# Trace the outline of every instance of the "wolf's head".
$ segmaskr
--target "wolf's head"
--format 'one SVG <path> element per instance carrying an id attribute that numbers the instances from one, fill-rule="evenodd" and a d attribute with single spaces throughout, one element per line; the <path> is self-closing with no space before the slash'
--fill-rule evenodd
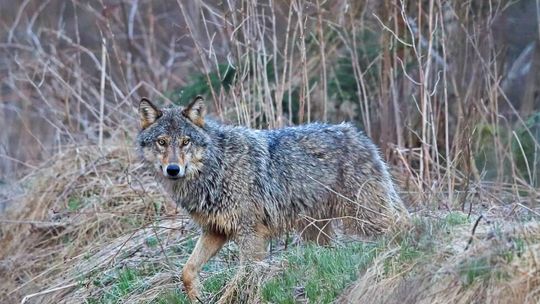
<path id="1" fill-rule="evenodd" d="M 170 179 L 189 179 L 197 176 L 203 165 L 204 152 L 210 141 L 209 137 L 204 130 L 205 123 L 204 119 L 205 111 L 205 105 L 202 97 L 198 96 L 186 107 L 173 107 L 160 109 L 149 100 L 145 98 L 140 101 L 139 110 L 141 125 L 141 130 L 137 138 L 139 148 L 145 160 L 153 165 L 161 174 Z"/>

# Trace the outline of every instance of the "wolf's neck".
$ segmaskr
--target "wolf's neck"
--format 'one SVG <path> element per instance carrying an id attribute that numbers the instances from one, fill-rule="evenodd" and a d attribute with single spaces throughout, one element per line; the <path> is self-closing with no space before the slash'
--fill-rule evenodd
<path id="1" fill-rule="evenodd" d="M 219 156 L 222 154 L 218 146 L 208 146 L 203 160 L 204 164 L 199 173 L 195 176 L 186 180 L 172 180 L 162 177 L 160 181 L 173 200 L 189 213 L 198 212 L 208 209 L 207 205 L 220 205 L 219 199 L 223 177 L 222 167 L 219 163 L 223 160 Z"/>

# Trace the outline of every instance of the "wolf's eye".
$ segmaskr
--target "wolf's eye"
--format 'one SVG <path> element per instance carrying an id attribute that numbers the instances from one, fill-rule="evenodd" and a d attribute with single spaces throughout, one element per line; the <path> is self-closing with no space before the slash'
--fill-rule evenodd
<path id="1" fill-rule="evenodd" d="M 158 139 L 157 143 L 159 144 L 157 145 L 164 146 L 166 145 L 166 141 L 163 139 Z"/>
<path id="2" fill-rule="evenodd" d="M 185 146 L 189 144 L 190 143 L 190 139 L 191 138 L 187 137 L 185 138 L 184 138 L 182 142 L 183 146 Z"/>

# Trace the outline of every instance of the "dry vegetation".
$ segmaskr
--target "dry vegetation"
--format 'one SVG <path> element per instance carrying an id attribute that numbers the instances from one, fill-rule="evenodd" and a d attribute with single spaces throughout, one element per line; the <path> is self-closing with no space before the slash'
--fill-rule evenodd
<path id="1" fill-rule="evenodd" d="M 508 1 L 399 0 L 277 1 L 156 1 L 142 0 L 108 1 L 36 1 L 0 2 L 0 118 L 3 127 L 0 136 L 0 209 L 6 209 L 0 216 L 0 302 L 79 303 L 145 302 L 183 303 L 177 274 L 193 245 L 196 227 L 164 197 L 150 175 L 141 168 L 132 142 L 137 129 L 135 104 L 144 95 L 164 104 L 182 104 L 199 93 L 206 96 L 214 116 L 227 122 L 261 128 L 273 128 L 312 121 L 353 121 L 378 143 L 391 166 L 417 222 L 412 228 L 373 242 L 349 242 L 343 237 L 336 239 L 336 248 L 302 247 L 283 239 L 272 243 L 272 257 L 238 285 L 238 302 L 312 302 L 449 303 L 538 303 L 540 299 L 540 233 L 537 222 L 540 211 L 540 93 L 539 2 L 534 0 Z M 205 290 L 209 302 L 216 300 L 237 264 L 235 246 L 231 245 L 203 271 Z"/>
<path id="2" fill-rule="evenodd" d="M 414 249 L 422 248 L 422 258 L 409 258 L 407 263 L 403 263 L 403 245 L 398 250 L 389 250 L 378 256 L 357 282 L 352 285 L 336 303 L 538 303 L 540 296 L 539 268 L 538 261 L 540 257 L 539 243 L 540 229 L 538 222 L 523 224 L 503 224 L 476 232 L 476 239 L 474 243 L 469 243 L 470 230 L 453 229 L 446 238 L 436 234 L 435 244 L 415 244 Z M 429 246 L 438 248 L 436 252 L 429 252 Z M 430 224 L 423 223 L 424 228 L 433 228 Z"/>

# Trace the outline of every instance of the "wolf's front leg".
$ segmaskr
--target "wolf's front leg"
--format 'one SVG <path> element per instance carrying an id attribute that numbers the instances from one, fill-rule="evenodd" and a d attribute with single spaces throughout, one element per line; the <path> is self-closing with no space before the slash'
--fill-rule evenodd
<path id="1" fill-rule="evenodd" d="M 199 238 L 195 247 L 184 267 L 182 273 L 182 280 L 187 294 L 191 301 L 195 302 L 196 300 L 200 298 L 200 284 L 198 276 L 199 272 L 206 262 L 216 254 L 223 246 L 227 240 L 226 236 L 216 233 L 205 231 Z"/>

